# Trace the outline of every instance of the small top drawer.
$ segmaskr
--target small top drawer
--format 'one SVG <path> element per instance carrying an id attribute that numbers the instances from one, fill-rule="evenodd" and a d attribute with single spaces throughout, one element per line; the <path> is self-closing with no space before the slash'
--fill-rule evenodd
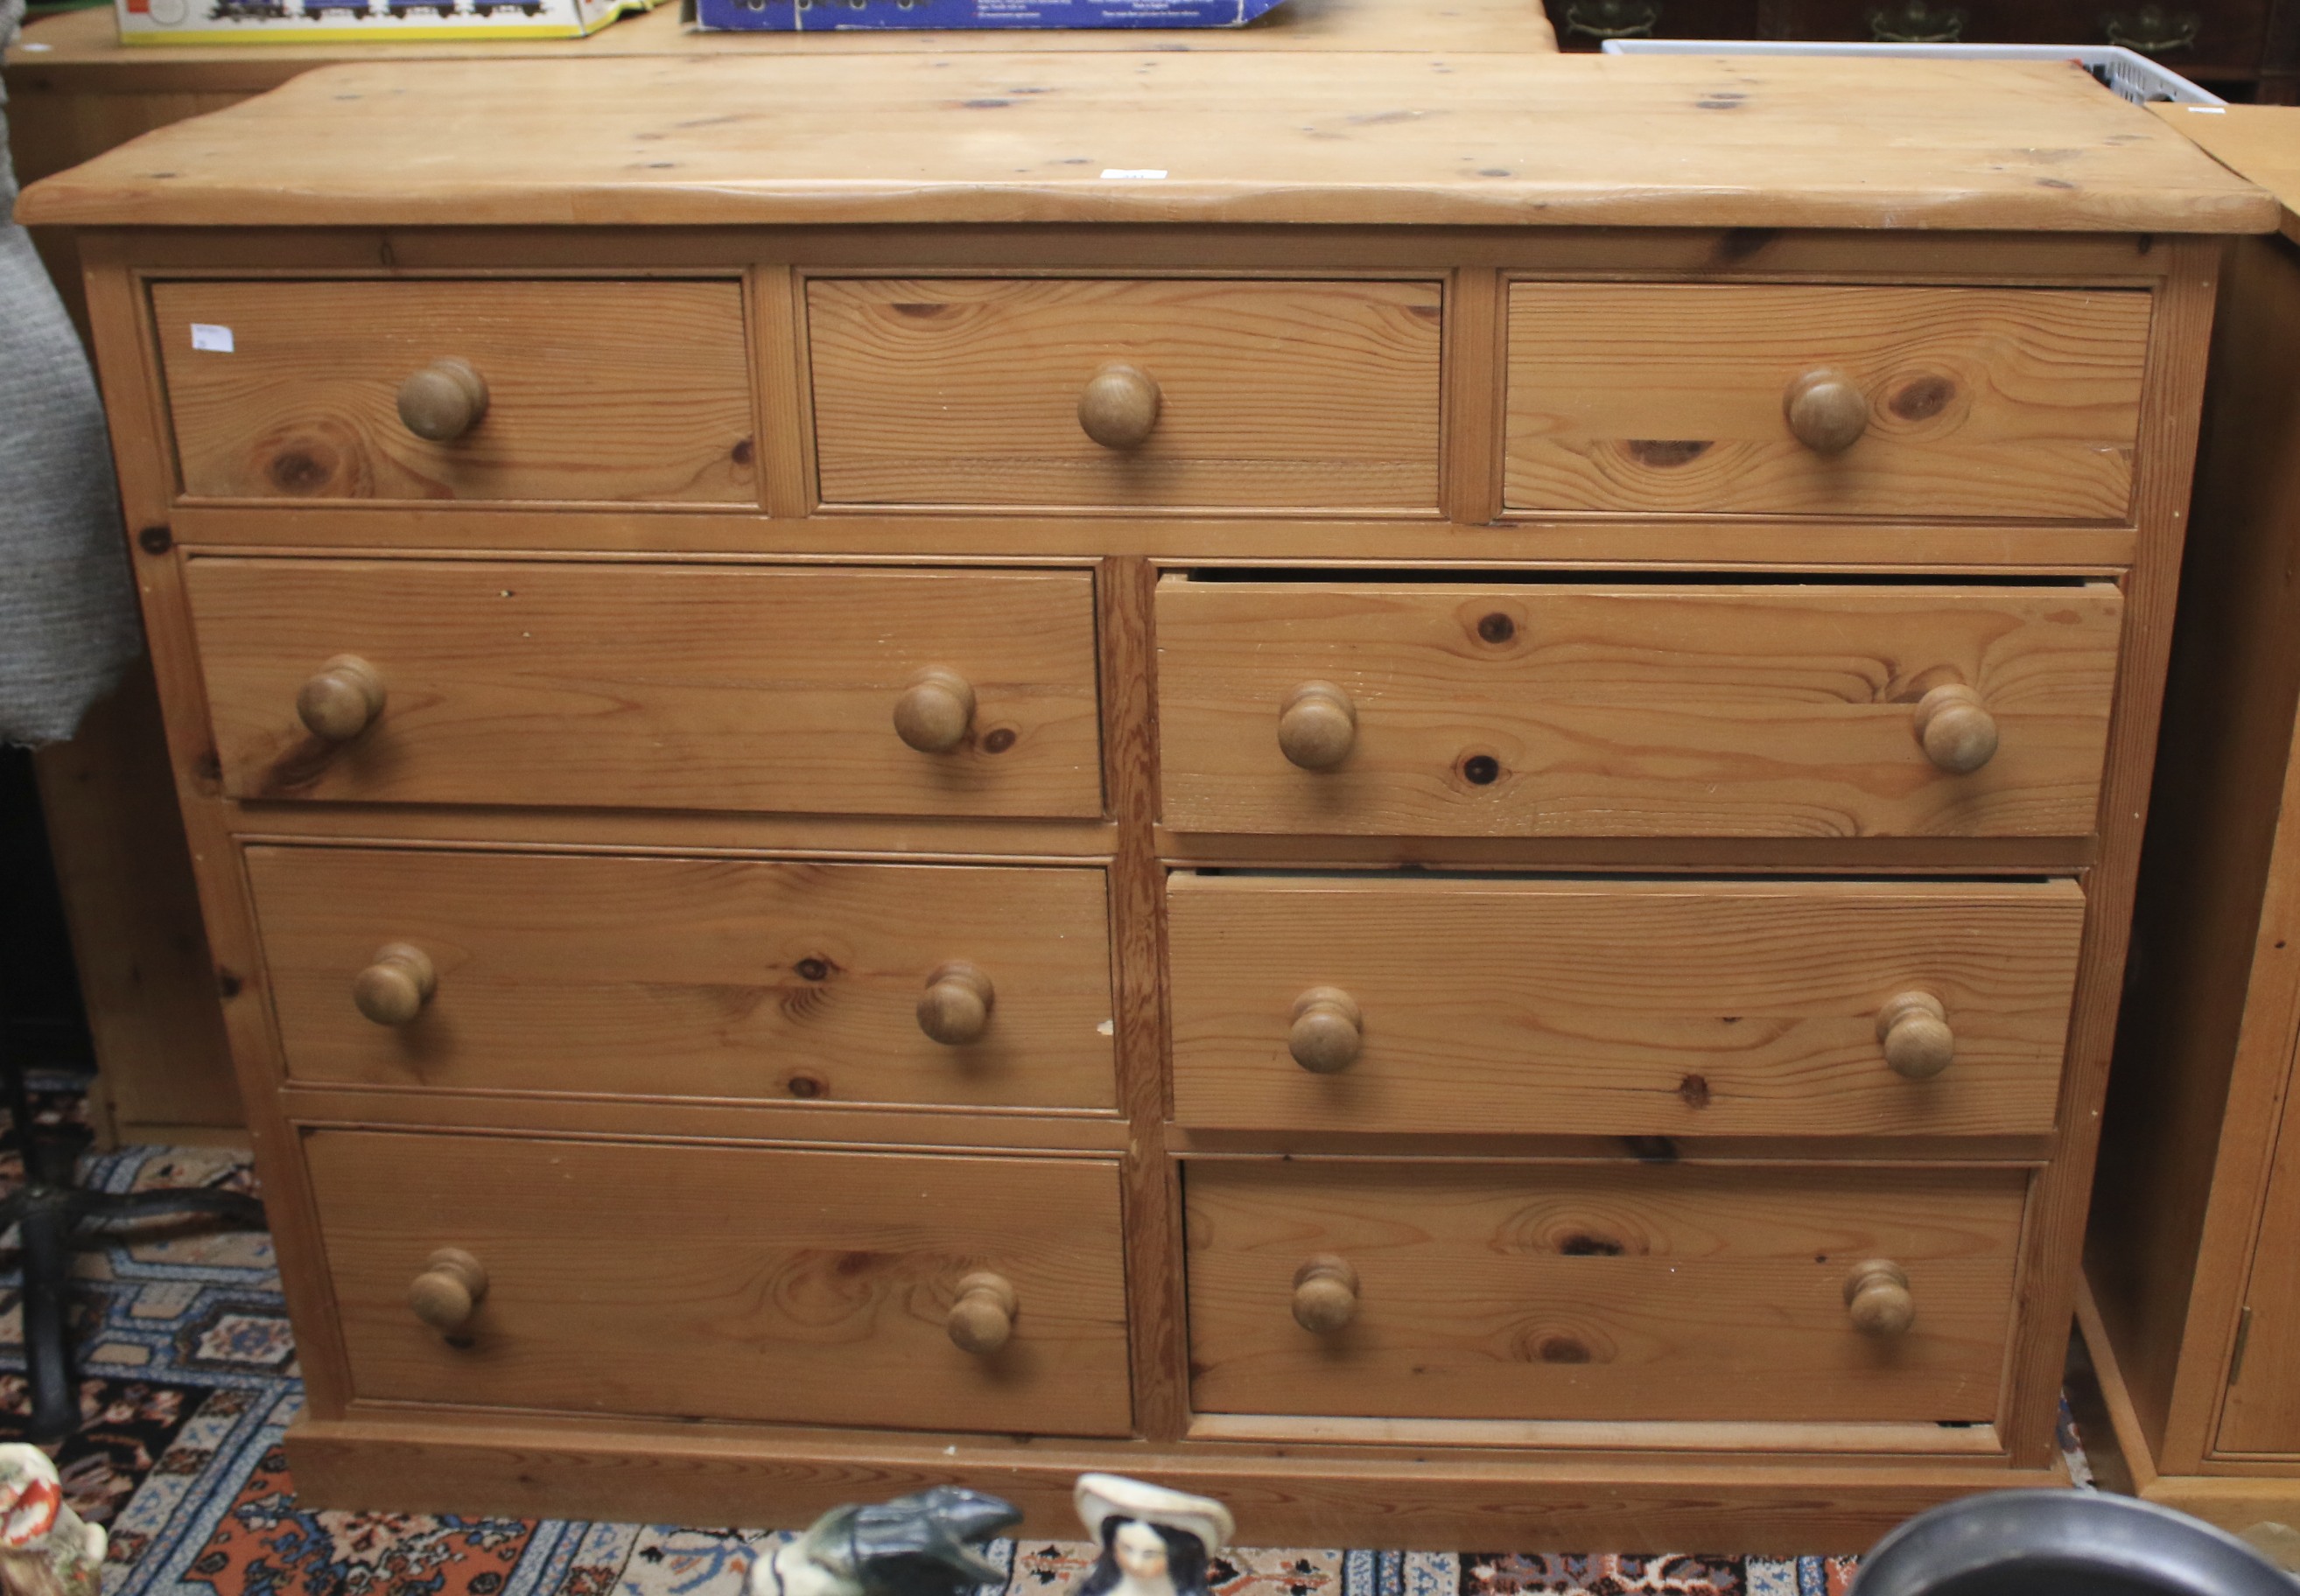
<path id="1" fill-rule="evenodd" d="M 1430 282 L 1354 281 L 855 278 L 814 280 L 806 296 L 821 497 L 838 504 L 1151 506 L 1435 511 L 1438 491 L 1441 290 Z"/>
<path id="2" fill-rule="evenodd" d="M 1511 512 L 1717 513 L 2120 521 L 2127 517 L 2151 303 L 2146 292 L 1777 285 L 1683 285 L 1518 282 L 1509 291 L 1504 502 Z"/>
<path id="3" fill-rule="evenodd" d="M 191 561 L 186 580 L 225 794 L 238 798 L 1089 819 L 1102 813 L 1092 580 L 1084 571 L 902 570 L 641 564 L 210 558 Z"/>
<path id="4" fill-rule="evenodd" d="M 757 500 L 754 412 L 739 285 L 730 281 L 421 281 L 162 282 L 152 294 L 183 495 L 192 498 L 383 501 L 515 501 L 750 504 Z"/>

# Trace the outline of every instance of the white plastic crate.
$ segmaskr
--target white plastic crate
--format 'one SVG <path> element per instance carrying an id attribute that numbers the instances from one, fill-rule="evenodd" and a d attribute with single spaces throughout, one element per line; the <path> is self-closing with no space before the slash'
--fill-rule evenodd
<path id="1" fill-rule="evenodd" d="M 1710 55 L 1792 54 L 1890 56 L 1958 59 L 2070 61 L 2082 65 L 2108 87 L 2132 103 L 2165 101 L 2191 105 L 2221 106 L 2227 103 L 2146 56 L 2124 46 L 2010 44 L 1901 44 L 1822 41 L 1781 41 L 1611 38 L 1601 46 L 1606 54 L 1665 54 Z"/>

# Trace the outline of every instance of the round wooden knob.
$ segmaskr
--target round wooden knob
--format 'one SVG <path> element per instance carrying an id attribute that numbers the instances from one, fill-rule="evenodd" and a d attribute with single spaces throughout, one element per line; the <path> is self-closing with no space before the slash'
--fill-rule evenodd
<path id="1" fill-rule="evenodd" d="M 1336 987 L 1320 986 L 1306 990 L 1295 1002 L 1289 1036 L 1289 1052 L 1299 1066 L 1313 1073 L 1330 1074 L 1345 1069 L 1358 1058 L 1362 1043 L 1362 1014 L 1350 993 Z"/>
<path id="2" fill-rule="evenodd" d="M 1845 373 L 1831 370 L 1817 370 L 1800 376 L 1789 385 L 1784 395 L 1784 413 L 1791 432 L 1804 445 L 1821 454 L 1838 454 L 1851 447 L 1865 432 L 1869 420 L 1869 401 L 1857 385 Z"/>
<path id="3" fill-rule="evenodd" d="M 1279 744 L 1287 759 L 1300 768 L 1316 770 L 1330 769 L 1345 761 L 1354 744 L 1358 718 L 1353 702 L 1342 688 L 1326 681 L 1309 681 L 1294 687 L 1281 705 L 1279 727 Z"/>
<path id="4" fill-rule="evenodd" d="M 917 1004 L 916 1014 L 921 1028 L 932 1041 L 955 1047 L 979 1042 L 987 1032 L 995 996 L 991 982 L 985 973 L 969 963 L 955 961 L 942 965 L 931 974 Z"/>
<path id="5" fill-rule="evenodd" d="M 388 1027 L 407 1026 L 419 1017 L 437 989 L 437 977 L 433 961 L 422 949 L 412 944 L 395 943 L 378 949 L 372 962 L 354 978 L 353 994 L 359 1011 L 372 1022 Z"/>
<path id="6" fill-rule="evenodd" d="M 1896 1336 L 1908 1331 L 1914 1322 L 1915 1308 L 1905 1270 L 1890 1260 L 1872 1259 L 1856 1265 L 1845 1280 L 1844 1299 L 1852 1324 L 1864 1334 L 1883 1336 Z"/>
<path id="7" fill-rule="evenodd" d="M 958 1282 L 958 1293 L 946 1318 L 947 1332 L 954 1344 L 970 1354 L 986 1355 L 997 1351 L 1012 1336 L 1019 1301 L 1012 1283 L 996 1273 L 983 1271 L 968 1274 Z"/>
<path id="8" fill-rule="evenodd" d="M 1159 418 L 1162 398 L 1157 383 L 1146 372 L 1129 364 L 1114 363 L 1103 366 L 1089 380 L 1081 394 L 1078 408 L 1079 423 L 1089 437 L 1098 445 L 1116 451 L 1139 448 L 1150 437 Z"/>
<path id="9" fill-rule="evenodd" d="M 458 1249 L 442 1248 L 430 1254 L 425 1268 L 410 1284 L 408 1301 L 417 1318 L 444 1334 L 456 1334 L 466 1327 L 488 1293 L 488 1282 L 485 1268 L 475 1256 Z"/>
<path id="10" fill-rule="evenodd" d="M 414 436 L 434 442 L 449 442 L 467 433 L 487 412 L 489 394 L 484 378 L 464 360 L 451 357 L 438 360 L 405 378 L 397 393 L 397 410 L 403 422 Z"/>
<path id="11" fill-rule="evenodd" d="M 1927 992 L 1909 992 L 1896 995 L 1885 1004 L 1879 1016 L 1877 1032 L 1887 1063 L 1897 1074 L 1913 1082 L 1929 1079 L 1941 1073 L 1954 1059 L 1954 1037 L 1942 1002 Z"/>
<path id="12" fill-rule="evenodd" d="M 976 697 L 969 682 L 952 671 L 935 667 L 921 673 L 895 703 L 894 726 L 903 743 L 921 752 L 940 753 L 958 747 L 967 736 L 976 708 Z"/>
<path id="13" fill-rule="evenodd" d="M 1928 692 L 1917 705 L 1914 719 L 1916 733 L 1929 760 L 1940 769 L 1954 774 L 1969 774 L 1987 764 L 1998 748 L 1998 726 L 1976 690 L 1957 683 L 1936 687 Z"/>
<path id="14" fill-rule="evenodd" d="M 379 717 L 386 702 L 386 689 L 381 677 L 372 665 L 356 655 L 334 656 L 299 690 L 296 703 L 298 716 L 310 733 L 324 741 L 340 743 L 356 737 Z"/>
<path id="15" fill-rule="evenodd" d="M 1355 1269 L 1345 1259 L 1334 1255 L 1316 1255 L 1304 1262 L 1296 1274 L 1292 1303 L 1293 1317 L 1300 1326 L 1314 1334 L 1326 1334 L 1340 1331 L 1355 1318 L 1361 1288 Z"/>

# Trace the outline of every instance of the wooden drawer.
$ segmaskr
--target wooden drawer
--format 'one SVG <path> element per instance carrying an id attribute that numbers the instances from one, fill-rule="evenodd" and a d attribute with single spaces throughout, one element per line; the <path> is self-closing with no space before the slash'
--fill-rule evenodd
<path id="1" fill-rule="evenodd" d="M 2121 598 L 2109 584 L 1998 587 L 1221 581 L 1168 576 L 1156 595 L 1164 819 L 1176 829 L 1270 834 L 1783 836 L 2081 835 L 2093 830 L 2118 653 Z M 1969 771 L 1936 763 L 1916 727 L 1927 722 L 1948 766 L 1970 761 L 1977 725 L 1996 727 L 1995 753 Z"/>
<path id="2" fill-rule="evenodd" d="M 2147 292 L 1772 285 L 1677 285 L 1520 282 L 1510 288 L 1504 500 L 1512 511 L 1855 516 L 1916 520 L 2005 518 L 2121 522 L 2127 516 L 2151 306 Z M 1846 417 L 1828 414 L 1828 393 L 1814 397 L 1816 445 L 1800 440 L 1785 411 L 1791 386 L 1817 372 L 1845 379 Z M 1835 453 L 1826 426 L 1866 420 L 1858 437 Z"/>
<path id="3" fill-rule="evenodd" d="M 1194 1160 L 1185 1170 L 1193 1405 L 1198 1411 L 1425 1418 L 1739 1421 L 1988 1421 L 1996 1414 L 2028 1174 L 2002 1168 L 1860 1169 L 1746 1166 L 1380 1163 Z M 1866 1333 L 1854 1325 L 1845 1293 L 1849 1273 L 1867 1259 L 1890 1260 L 1904 1273 L 1914 1322 L 1900 1334 Z M 1313 1332 L 1295 1317 L 1334 1303 L 1308 1301 L 1296 1282 L 1311 1259 L 1337 1259 L 1355 1279 L 1355 1301 L 1341 1328 Z"/>
<path id="4" fill-rule="evenodd" d="M 1101 870 L 257 846 L 246 854 L 289 1077 L 312 1082 L 562 1093 L 1095 1109 L 1114 1105 L 1106 898 Z M 384 990 L 355 998 L 355 987 L 379 968 Z M 422 968 L 432 974 L 429 1000 L 410 1003 Z M 421 955 L 381 957 L 395 943 Z"/>
<path id="5" fill-rule="evenodd" d="M 754 412 L 740 288 L 734 281 L 451 281 L 163 282 L 151 290 L 183 495 L 238 499 L 754 503 L 758 496 Z M 465 393 L 434 366 L 458 360 L 478 375 L 485 397 L 475 420 L 451 436 L 436 436 L 469 416 Z M 432 407 L 416 417 L 434 436 L 418 436 L 402 405 L 403 384 Z"/>
<path id="6" fill-rule="evenodd" d="M 355 1398 L 699 1418 L 1088 1434 L 1123 1434 L 1130 1426 L 1117 1167 L 1103 1160 L 870 1153 L 318 1130 L 304 1139 Z M 411 1310 L 411 1285 L 441 1247 L 462 1250 L 484 1268 L 487 1289 L 466 1324 L 445 1335 Z M 962 1351 L 948 1328 L 962 1280 L 993 1272 L 1012 1288 L 1011 1336 L 993 1352 Z"/>
<path id="7" fill-rule="evenodd" d="M 813 280 L 806 294 L 821 497 L 831 503 L 1306 508 L 1435 511 L 1438 493 L 1441 291 L 1434 282 L 871 278 Z M 1113 365 L 1135 375 L 1101 378 L 1110 444 L 1088 436 L 1080 404 L 1088 387 Z"/>
<path id="8" fill-rule="evenodd" d="M 1174 1114 L 1188 1125 L 1380 1132 L 1546 1132 L 1605 1135 L 2046 1134 L 2053 1128 L 2085 905 L 2075 883 L 1719 882 L 1175 875 L 1169 889 Z"/>
<path id="9" fill-rule="evenodd" d="M 1091 817 L 1101 813 L 1092 579 L 1087 572 L 911 571 L 534 562 L 203 559 L 190 562 L 188 582 L 225 790 L 231 797 L 938 815 Z M 932 670 L 952 672 L 975 696 L 955 746 L 923 752 L 897 735 L 895 715 Z M 381 711 L 362 725 L 367 702 L 335 661 L 362 660 L 383 693 Z M 344 712 L 323 736 L 298 715 L 315 693 Z"/>

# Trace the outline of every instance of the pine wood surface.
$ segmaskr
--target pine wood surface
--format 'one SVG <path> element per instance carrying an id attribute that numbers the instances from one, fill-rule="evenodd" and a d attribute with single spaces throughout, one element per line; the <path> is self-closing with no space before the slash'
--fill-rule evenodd
<path id="1" fill-rule="evenodd" d="M 2286 236 L 2300 243 L 2300 111 L 2289 106 L 2234 105 L 2211 112 L 2159 103 L 2149 107 L 2167 124 L 2242 176 L 2273 195 L 2280 207 L 2279 229 Z"/>
<path id="2" fill-rule="evenodd" d="M 1943 228 L 2191 232 L 2268 231 L 2274 203 L 2072 67 L 2064 64 L 1779 58 L 1340 55 L 1285 62 L 1214 54 L 929 55 L 466 62 L 322 67 L 262 97 L 160 132 L 27 190 L 17 214 L 29 224 L 153 226 L 1130 221 Z M 411 165 L 401 152 L 414 128 L 437 154 Z M 1163 170 L 1162 179 L 1104 179 L 1104 171 Z"/>
<path id="3" fill-rule="evenodd" d="M 2074 884 L 1685 883 L 1179 876 L 1169 888 L 1175 1112 L 1181 1123 L 1209 1127 L 1663 1135 L 1986 1134 L 2051 1130 L 2084 910 Z M 1877 1031 L 1879 1009 L 1909 989 L 1940 998 L 1955 1036 L 1954 1060 L 1932 1080 L 1907 1081 L 1886 1066 Z M 1337 1074 L 1312 1074 L 1288 1052 L 1288 1026 L 1296 994 L 1323 985 L 1345 990 L 1363 1012 L 1363 1052 Z"/>
<path id="4" fill-rule="evenodd" d="M 529 564 L 213 560 L 194 565 L 189 583 L 224 788 L 234 796 L 492 804 L 557 804 L 944 815 L 1096 816 L 1102 811 L 1090 578 L 1083 573 L 884 571 Z M 321 744 L 296 719 L 297 691 L 329 659 L 347 653 L 374 661 L 391 695 L 378 723 L 347 744 Z M 947 753 L 921 753 L 895 735 L 892 710 L 921 669 L 952 669 L 978 687 L 973 736 Z"/>
<path id="5" fill-rule="evenodd" d="M 1434 512 L 1438 503 L 1441 290 L 1437 283 L 1078 279 L 814 279 L 806 285 L 806 330 L 821 498 L 840 504 L 1354 507 Z M 1128 362 L 1153 378 L 1162 400 L 1148 442 L 1129 450 L 1102 447 L 1080 429 L 1079 392 L 1100 366 Z"/>
<path id="6" fill-rule="evenodd" d="M 1195 580 L 1170 575 L 1159 587 L 1160 714 L 1166 823 L 1182 831 L 1538 835 L 2048 835 L 2093 828 L 2123 605 L 2106 585 L 2038 588 L 1606 586 Z M 1999 752 L 1975 773 L 1954 776 L 1929 763 L 1912 727 L 1914 702 L 1944 681 L 1976 686 L 2003 728 Z M 1355 743 L 1338 768 L 1306 771 L 1288 762 L 1275 735 L 1286 695 L 1304 680 L 1338 684 L 1357 706 Z"/>
<path id="7" fill-rule="evenodd" d="M 468 1138 L 325 1130 L 306 1137 L 333 1286 L 357 1397 L 608 1413 L 1121 1435 L 1129 1426 L 1116 1168 L 1109 1163 Z M 461 1246 L 485 1264 L 490 1285 L 459 1347 L 409 1311 L 409 1283 L 439 1246 Z M 1019 1301 L 1012 1341 L 988 1356 L 960 1351 L 944 1326 L 961 1277 L 987 1268 L 1013 1282 Z"/>
<path id="8" fill-rule="evenodd" d="M 1565 1168 L 1194 1160 L 1187 1169 L 1195 1404 L 1207 1411 L 1490 1417 L 1987 1421 L 1996 1415 L 2026 1174 L 1948 1169 L 1875 1175 L 1744 1168 L 1728 1175 L 1660 1166 Z M 1919 1306 L 1915 1327 L 1898 1338 L 1865 1335 L 1849 1323 L 1841 1288 L 1848 1268 L 1868 1258 L 1890 1258 L 1908 1269 Z M 1364 1281 L 1356 1318 L 1329 1336 L 1304 1331 L 1288 1309 L 1296 1268 L 1313 1253 L 1346 1258 Z"/>
<path id="9" fill-rule="evenodd" d="M 259 847 L 246 852 L 289 1079 L 425 1089 L 490 1089 L 571 1093 L 1112 1110 L 1115 1104 L 1106 895 L 1100 870 Z M 352 981 L 385 943 L 420 946 L 438 966 L 438 992 L 412 1025 L 379 1027 L 354 1007 Z M 913 1011 L 931 976 L 956 959 L 982 969 L 995 991 L 988 1034 L 971 1045 L 946 1047 L 923 1034 Z"/>
<path id="10" fill-rule="evenodd" d="M 153 296 L 183 493 L 197 498 L 402 501 L 492 500 L 753 503 L 758 499 L 753 388 L 742 337 L 741 289 L 735 283 L 651 281 L 157 283 Z M 401 382 L 441 356 L 466 360 L 487 382 L 486 412 L 465 436 L 437 444 L 412 435 L 396 408 Z M 229 353 L 193 347 L 192 324 L 226 327 L 235 346 Z"/>
<path id="11" fill-rule="evenodd" d="M 1510 287 L 1504 500 L 1511 511 L 2022 518 L 2121 521 L 2126 515 L 2151 301 L 2146 294 L 1990 288 L 1519 282 Z M 1867 398 L 1866 431 L 1842 454 L 1817 453 L 1782 426 L 1784 388 L 1812 370 L 1844 373 Z"/>

